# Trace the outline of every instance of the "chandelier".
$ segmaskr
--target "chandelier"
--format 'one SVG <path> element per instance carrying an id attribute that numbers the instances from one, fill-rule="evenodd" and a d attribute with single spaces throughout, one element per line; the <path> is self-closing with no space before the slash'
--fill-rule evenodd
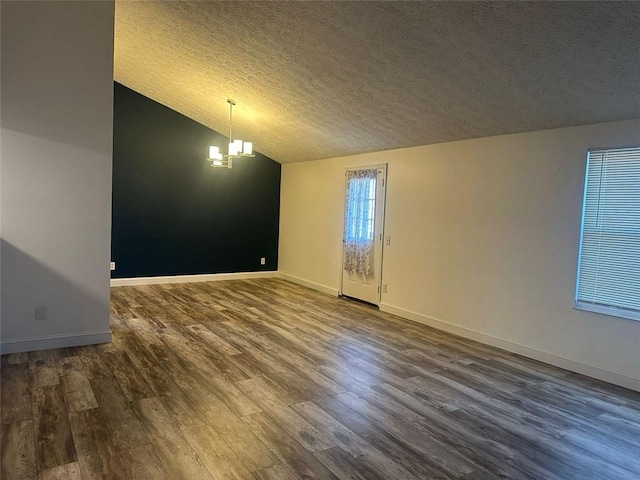
<path id="1" fill-rule="evenodd" d="M 232 168 L 232 163 L 234 158 L 255 157 L 252 153 L 252 142 L 244 142 L 239 139 L 232 140 L 232 113 L 233 107 L 237 103 L 231 99 L 227 99 L 227 103 L 229 103 L 229 141 L 227 154 L 221 154 L 219 146 L 209 146 L 209 159 L 212 167 Z"/>

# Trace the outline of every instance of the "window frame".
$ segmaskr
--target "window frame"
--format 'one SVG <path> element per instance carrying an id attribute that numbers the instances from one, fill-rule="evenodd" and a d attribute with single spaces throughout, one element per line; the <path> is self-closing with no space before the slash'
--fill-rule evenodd
<path id="1" fill-rule="evenodd" d="M 581 272 L 585 227 L 585 218 L 587 201 L 589 170 L 589 163 L 591 152 L 598 151 L 613 150 L 636 149 L 640 150 L 640 145 L 629 145 L 625 146 L 603 147 L 595 147 L 587 149 L 586 155 L 584 181 L 583 182 L 583 195 L 578 253 L 573 308 L 580 310 L 622 318 L 636 321 L 640 321 L 640 310 L 590 302 L 579 299 L 580 276 Z"/>

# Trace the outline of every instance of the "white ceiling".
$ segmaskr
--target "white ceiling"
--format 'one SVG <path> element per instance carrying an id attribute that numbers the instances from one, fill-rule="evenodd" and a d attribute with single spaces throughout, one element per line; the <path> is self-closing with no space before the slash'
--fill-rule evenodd
<path id="1" fill-rule="evenodd" d="M 228 98 L 235 98 L 234 136 L 253 141 L 255 149 L 279 162 L 294 162 L 486 136 L 640 117 L 640 2 L 242 2 L 118 1 L 116 7 L 115 80 L 220 132 L 228 132 Z"/>

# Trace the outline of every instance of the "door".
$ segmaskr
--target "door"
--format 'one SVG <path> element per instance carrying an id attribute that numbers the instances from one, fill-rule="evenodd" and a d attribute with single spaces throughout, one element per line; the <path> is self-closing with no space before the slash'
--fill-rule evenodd
<path id="1" fill-rule="evenodd" d="M 386 165 L 382 165 L 346 171 L 345 214 L 343 248 L 341 294 L 377 305 L 380 299 L 380 293 L 382 257 L 382 244 L 386 173 Z"/>

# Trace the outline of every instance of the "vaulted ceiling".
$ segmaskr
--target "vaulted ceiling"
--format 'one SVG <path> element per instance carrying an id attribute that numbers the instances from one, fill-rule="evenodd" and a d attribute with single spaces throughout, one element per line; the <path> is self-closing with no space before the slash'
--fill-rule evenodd
<path id="1" fill-rule="evenodd" d="M 253 141 L 255 149 L 280 162 L 294 162 L 494 135 L 640 117 L 640 2 L 338 2 L 232 2 L 118 1 L 116 7 L 115 80 L 221 133 L 228 132 L 228 97 L 237 101 L 234 111 L 234 136 Z"/>

